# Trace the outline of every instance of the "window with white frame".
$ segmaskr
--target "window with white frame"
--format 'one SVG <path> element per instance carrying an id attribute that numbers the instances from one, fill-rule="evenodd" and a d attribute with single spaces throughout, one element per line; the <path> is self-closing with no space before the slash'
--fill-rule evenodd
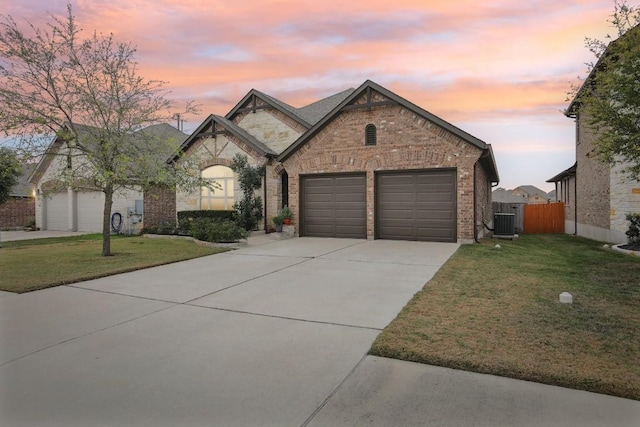
<path id="1" fill-rule="evenodd" d="M 213 188 L 201 187 L 200 200 L 200 208 L 204 210 L 233 210 L 234 200 L 234 172 L 228 167 L 220 165 L 216 165 L 203 170 L 202 173 L 202 178 L 213 183 Z"/>

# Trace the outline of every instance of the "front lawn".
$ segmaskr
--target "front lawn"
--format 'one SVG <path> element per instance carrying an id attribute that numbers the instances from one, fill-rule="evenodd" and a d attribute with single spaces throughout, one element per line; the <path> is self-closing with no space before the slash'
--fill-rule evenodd
<path id="1" fill-rule="evenodd" d="M 371 354 L 436 365 L 527 380 L 602 393 L 640 400 L 640 259 L 604 249 L 600 243 L 568 235 L 526 235 L 515 241 L 484 240 L 481 244 L 462 246 L 425 287 L 419 291 L 392 323 L 381 333 L 372 346 Z M 573 294 L 573 304 L 559 304 L 559 294 L 565 290 Z"/>
<path id="2" fill-rule="evenodd" d="M 154 239 L 138 237 L 112 236 L 111 245 L 113 256 L 101 258 L 102 235 L 90 235 L 9 242 L 3 242 L 0 251 L 0 290 L 19 293 L 31 291 L 150 267 L 218 253 L 227 249 L 203 247 L 186 240 Z"/>

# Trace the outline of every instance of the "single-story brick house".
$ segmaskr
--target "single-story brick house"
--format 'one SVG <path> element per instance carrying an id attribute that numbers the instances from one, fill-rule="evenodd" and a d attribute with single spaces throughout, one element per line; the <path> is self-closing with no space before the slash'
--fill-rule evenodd
<path id="1" fill-rule="evenodd" d="M 69 148 L 63 138 L 56 136 L 29 178 L 29 182 L 35 187 L 35 212 L 36 226 L 43 230 L 52 230 L 102 232 L 102 225 L 104 205 L 104 194 L 98 189 L 81 179 L 71 185 L 66 184 L 60 180 L 62 171 L 69 167 L 76 168 L 89 167 L 82 160 L 82 154 Z M 144 215 L 144 200 L 147 196 L 141 187 L 132 186 L 131 188 L 118 190 L 113 196 L 112 215 L 117 215 L 112 225 L 119 225 L 121 233 L 138 233 L 142 227 Z M 173 147 L 174 151 L 188 136 L 169 124 L 156 124 L 145 128 L 141 132 L 156 135 L 167 141 L 175 141 Z M 162 190 L 154 189 L 153 197 Z M 164 156 L 157 159 L 162 162 Z"/>
<path id="2" fill-rule="evenodd" d="M 34 187 L 27 181 L 36 165 L 32 164 L 22 165 L 22 172 L 16 185 L 10 190 L 10 198 L 0 205 L 0 229 L 13 229 L 22 228 L 30 224 L 35 218 Z"/>
<path id="3" fill-rule="evenodd" d="M 301 108 L 296 108 L 256 90 L 252 90 L 225 116 L 210 115 L 186 140 L 181 148 L 181 154 L 197 161 L 202 175 L 219 183 L 223 189 L 212 193 L 206 188 L 194 193 L 177 193 L 175 201 L 175 211 L 199 209 L 232 209 L 234 201 L 242 196 L 229 166 L 235 153 L 245 153 L 252 165 L 266 165 L 266 177 L 259 195 L 264 198 L 265 220 L 261 228 L 272 229 L 271 219 L 286 204 L 293 211 L 296 230 L 300 236 L 417 240 L 452 242 L 470 242 L 483 234 L 482 221 L 492 222 L 491 187 L 500 181 L 491 146 L 372 81 L 366 81 L 358 88 L 344 91 Z M 164 206 L 164 214 L 175 219 L 172 200 L 156 197 L 156 203 Z M 181 161 L 179 154 L 170 161 Z"/>
<path id="4" fill-rule="evenodd" d="M 610 165 L 593 156 L 594 144 L 598 136 L 589 124 L 588 112 L 581 102 L 582 94 L 593 85 L 595 75 L 601 67 L 602 56 L 571 102 L 564 114 L 575 121 L 575 164 L 546 181 L 556 184 L 556 199 L 565 203 L 565 229 L 567 233 L 574 234 L 595 240 L 613 243 L 623 243 L 627 241 L 625 233 L 628 228 L 627 213 L 640 213 L 640 182 L 629 178 L 623 171 L 625 164 Z M 634 32 L 637 41 L 640 28 L 637 26 L 626 34 Z M 617 41 L 613 41 L 609 46 L 613 46 Z"/>

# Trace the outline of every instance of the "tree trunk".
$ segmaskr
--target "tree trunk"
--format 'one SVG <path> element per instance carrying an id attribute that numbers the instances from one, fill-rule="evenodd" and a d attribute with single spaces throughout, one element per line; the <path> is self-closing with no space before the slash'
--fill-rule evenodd
<path id="1" fill-rule="evenodd" d="M 111 212 L 112 208 L 113 200 L 113 189 L 112 185 L 107 185 L 105 189 L 104 188 L 105 199 L 103 215 L 103 232 L 102 256 L 111 256 L 110 237 L 111 232 L 110 225 Z"/>

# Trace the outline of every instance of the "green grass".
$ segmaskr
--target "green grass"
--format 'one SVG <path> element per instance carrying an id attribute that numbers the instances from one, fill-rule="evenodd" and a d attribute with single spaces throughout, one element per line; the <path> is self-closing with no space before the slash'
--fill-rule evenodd
<path id="1" fill-rule="evenodd" d="M 101 257 L 102 236 L 98 234 L 57 238 L 39 239 L 10 242 L 2 242 L 0 249 L 0 290 L 19 293 L 27 292 L 111 275 L 214 254 L 226 251 L 226 249 L 199 246 L 188 240 L 154 239 L 138 237 L 112 236 L 111 247 L 113 256 Z"/>
<path id="2" fill-rule="evenodd" d="M 418 292 L 392 323 L 381 333 L 372 346 L 370 354 L 539 382 L 640 400 L 640 259 L 603 249 L 601 243 L 566 235 L 526 235 L 515 241 L 484 240 L 482 244 L 462 246 L 425 287 Z M 563 290 L 573 294 L 573 304 L 560 304 L 557 298 Z"/>

